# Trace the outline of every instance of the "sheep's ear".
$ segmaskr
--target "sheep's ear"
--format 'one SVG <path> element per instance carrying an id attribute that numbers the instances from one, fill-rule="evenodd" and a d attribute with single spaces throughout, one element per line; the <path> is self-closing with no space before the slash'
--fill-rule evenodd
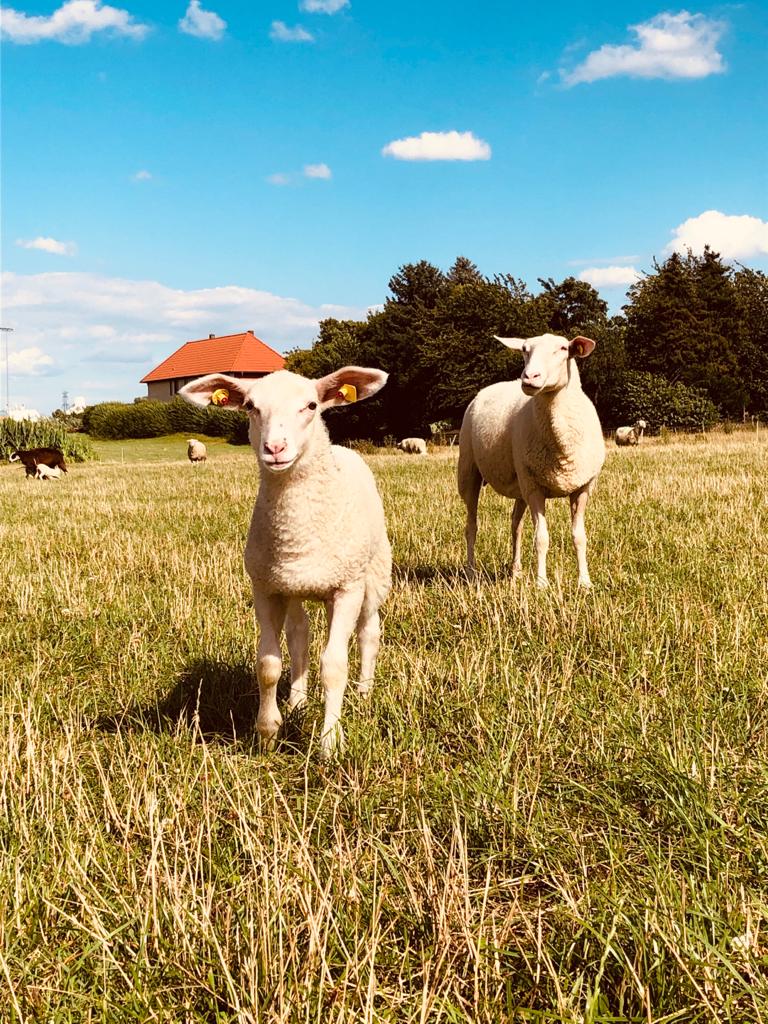
<path id="1" fill-rule="evenodd" d="M 507 347 L 517 351 L 521 351 L 526 339 L 516 338 L 507 338 L 496 336 L 493 337 Z"/>
<path id="2" fill-rule="evenodd" d="M 233 409 L 241 408 L 247 396 L 247 392 L 243 386 L 243 381 L 221 374 L 209 374 L 192 381 L 182 387 L 177 394 L 192 404 L 206 406 L 212 403 L 221 407 Z"/>
<path id="3" fill-rule="evenodd" d="M 324 377 L 314 381 L 320 403 L 323 410 L 334 406 L 345 405 L 368 398 L 377 393 L 385 384 L 389 374 L 378 369 L 347 366 Z"/>
<path id="4" fill-rule="evenodd" d="M 570 342 L 569 349 L 569 357 L 585 358 L 590 355 L 596 344 L 595 340 L 582 336 L 578 336 Z"/>

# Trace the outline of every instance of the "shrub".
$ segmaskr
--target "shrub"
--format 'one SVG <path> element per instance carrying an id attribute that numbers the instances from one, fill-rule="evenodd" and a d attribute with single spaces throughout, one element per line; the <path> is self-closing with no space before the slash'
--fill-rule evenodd
<path id="1" fill-rule="evenodd" d="M 172 432 L 167 411 L 167 403 L 147 400 L 129 404 L 113 402 L 103 403 L 86 408 L 83 415 L 83 427 L 91 436 L 101 439 L 121 439 L 158 437 Z"/>
<path id="2" fill-rule="evenodd" d="M 662 377 L 643 371 L 628 370 L 618 375 L 608 391 L 601 396 L 601 410 L 604 420 L 614 425 L 631 424 L 640 419 L 646 420 L 648 433 L 658 434 L 663 427 L 675 431 L 691 432 L 711 429 L 719 420 L 717 408 L 705 393 L 695 388 L 678 383 L 672 383 Z"/>
<path id="3" fill-rule="evenodd" d="M 34 422 L 28 420 L 18 421 L 3 418 L 0 422 L 0 458 L 7 459 L 14 450 L 41 447 L 55 447 L 62 451 L 66 459 L 75 462 L 81 462 L 93 459 L 95 455 L 89 441 L 83 437 L 69 433 L 65 427 L 52 419 L 44 419 Z"/>
<path id="4" fill-rule="evenodd" d="M 213 406 L 203 407 L 193 405 L 176 396 L 172 401 L 166 403 L 152 400 L 142 400 L 131 404 L 111 402 L 88 407 L 83 414 L 83 429 L 92 436 L 101 439 L 123 439 L 156 437 L 174 433 L 184 433 L 190 436 L 203 435 L 211 437 L 226 437 L 231 444 L 248 444 L 248 417 L 240 410 L 224 409 Z"/>

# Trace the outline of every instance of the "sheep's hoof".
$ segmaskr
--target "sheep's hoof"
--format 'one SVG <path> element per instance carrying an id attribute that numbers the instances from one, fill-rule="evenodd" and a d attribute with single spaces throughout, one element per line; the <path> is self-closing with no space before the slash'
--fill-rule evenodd
<path id="1" fill-rule="evenodd" d="M 580 578 L 578 582 L 579 587 L 584 590 L 588 591 L 593 589 L 591 580 L 588 578 L 584 579 Z"/>
<path id="2" fill-rule="evenodd" d="M 321 737 L 320 746 L 320 756 L 323 761 L 328 761 L 343 753 L 345 746 L 345 740 L 343 731 L 341 725 L 337 722 Z"/>
<path id="3" fill-rule="evenodd" d="M 373 684 L 373 680 L 360 680 L 356 685 L 356 689 L 361 696 L 366 697 L 370 695 Z"/>
<path id="4" fill-rule="evenodd" d="M 300 709 L 305 706 L 307 699 L 307 691 L 303 689 L 301 690 L 291 691 L 288 704 L 288 710 L 292 712 Z"/>
<path id="5" fill-rule="evenodd" d="M 262 752 L 269 752 L 275 749 L 280 729 L 281 722 L 264 725 L 257 724 L 257 728 L 259 735 L 259 745 Z"/>
<path id="6" fill-rule="evenodd" d="M 546 577 L 537 577 L 536 584 L 537 588 L 541 590 L 545 590 L 549 588 L 549 584 Z"/>

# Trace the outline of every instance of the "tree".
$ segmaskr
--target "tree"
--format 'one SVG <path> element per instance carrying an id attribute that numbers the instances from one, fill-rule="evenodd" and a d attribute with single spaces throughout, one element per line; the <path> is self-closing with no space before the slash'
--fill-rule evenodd
<path id="1" fill-rule="evenodd" d="M 427 261 L 422 260 L 416 264 L 404 264 L 390 280 L 388 286 L 393 298 L 386 301 L 395 302 L 405 306 L 434 308 L 449 286 L 445 275 L 436 267 Z"/>
<path id="2" fill-rule="evenodd" d="M 746 396 L 739 369 L 739 351 L 741 336 L 737 296 L 731 269 L 723 265 L 718 254 L 706 247 L 702 255 L 673 253 L 663 264 L 654 263 L 655 271 L 629 289 L 629 303 L 624 307 L 627 321 L 627 357 L 631 366 L 705 391 L 714 402 L 730 415 L 740 415 Z"/>
<path id="3" fill-rule="evenodd" d="M 551 278 L 538 278 L 543 291 L 537 298 L 548 313 L 547 320 L 548 329 L 554 333 L 571 338 L 581 333 L 587 334 L 593 325 L 605 323 L 608 309 L 607 303 L 600 298 L 596 290 L 588 283 L 569 276 L 558 284 Z"/>
<path id="4" fill-rule="evenodd" d="M 285 368 L 293 372 L 312 378 L 319 378 L 345 365 L 358 365 L 360 361 L 360 350 L 361 336 L 365 326 L 364 322 L 329 318 L 320 322 L 319 337 L 310 349 L 293 349 L 286 356 Z"/>
<path id="5" fill-rule="evenodd" d="M 732 277 L 736 292 L 741 331 L 741 374 L 748 393 L 747 407 L 750 412 L 768 414 L 768 276 L 763 272 L 742 267 Z"/>
<path id="6" fill-rule="evenodd" d="M 458 285 L 475 284 L 483 282 L 483 277 L 474 263 L 466 257 L 458 256 L 446 276 L 447 282 L 451 285 Z"/>

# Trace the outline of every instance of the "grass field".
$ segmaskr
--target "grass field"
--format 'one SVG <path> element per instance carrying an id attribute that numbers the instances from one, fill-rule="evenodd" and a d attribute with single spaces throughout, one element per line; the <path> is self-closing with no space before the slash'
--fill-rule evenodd
<path id="1" fill-rule="evenodd" d="M 258 476 L 249 450 L 215 449 L 204 467 L 186 465 L 184 443 L 119 442 L 57 483 L 27 482 L 18 467 L 0 466 L 1 541 L 0 954 L 0 1019 L 4 1022 L 355 1022 L 768 1022 L 768 445 L 764 435 L 714 435 L 611 452 L 587 516 L 593 592 L 578 592 L 564 501 L 551 503 L 550 590 L 508 577 L 510 504 L 487 492 L 481 499 L 478 585 L 463 579 L 463 510 L 454 492 L 455 451 L 423 458 L 371 457 L 384 496 L 395 557 L 395 587 L 386 607 L 377 682 L 368 702 L 349 691 L 343 717 L 348 746 L 340 762 L 323 764 L 317 755 L 318 691 L 301 721 L 289 721 L 279 751 L 262 756 L 255 743 L 254 629 L 240 556 Z"/>

